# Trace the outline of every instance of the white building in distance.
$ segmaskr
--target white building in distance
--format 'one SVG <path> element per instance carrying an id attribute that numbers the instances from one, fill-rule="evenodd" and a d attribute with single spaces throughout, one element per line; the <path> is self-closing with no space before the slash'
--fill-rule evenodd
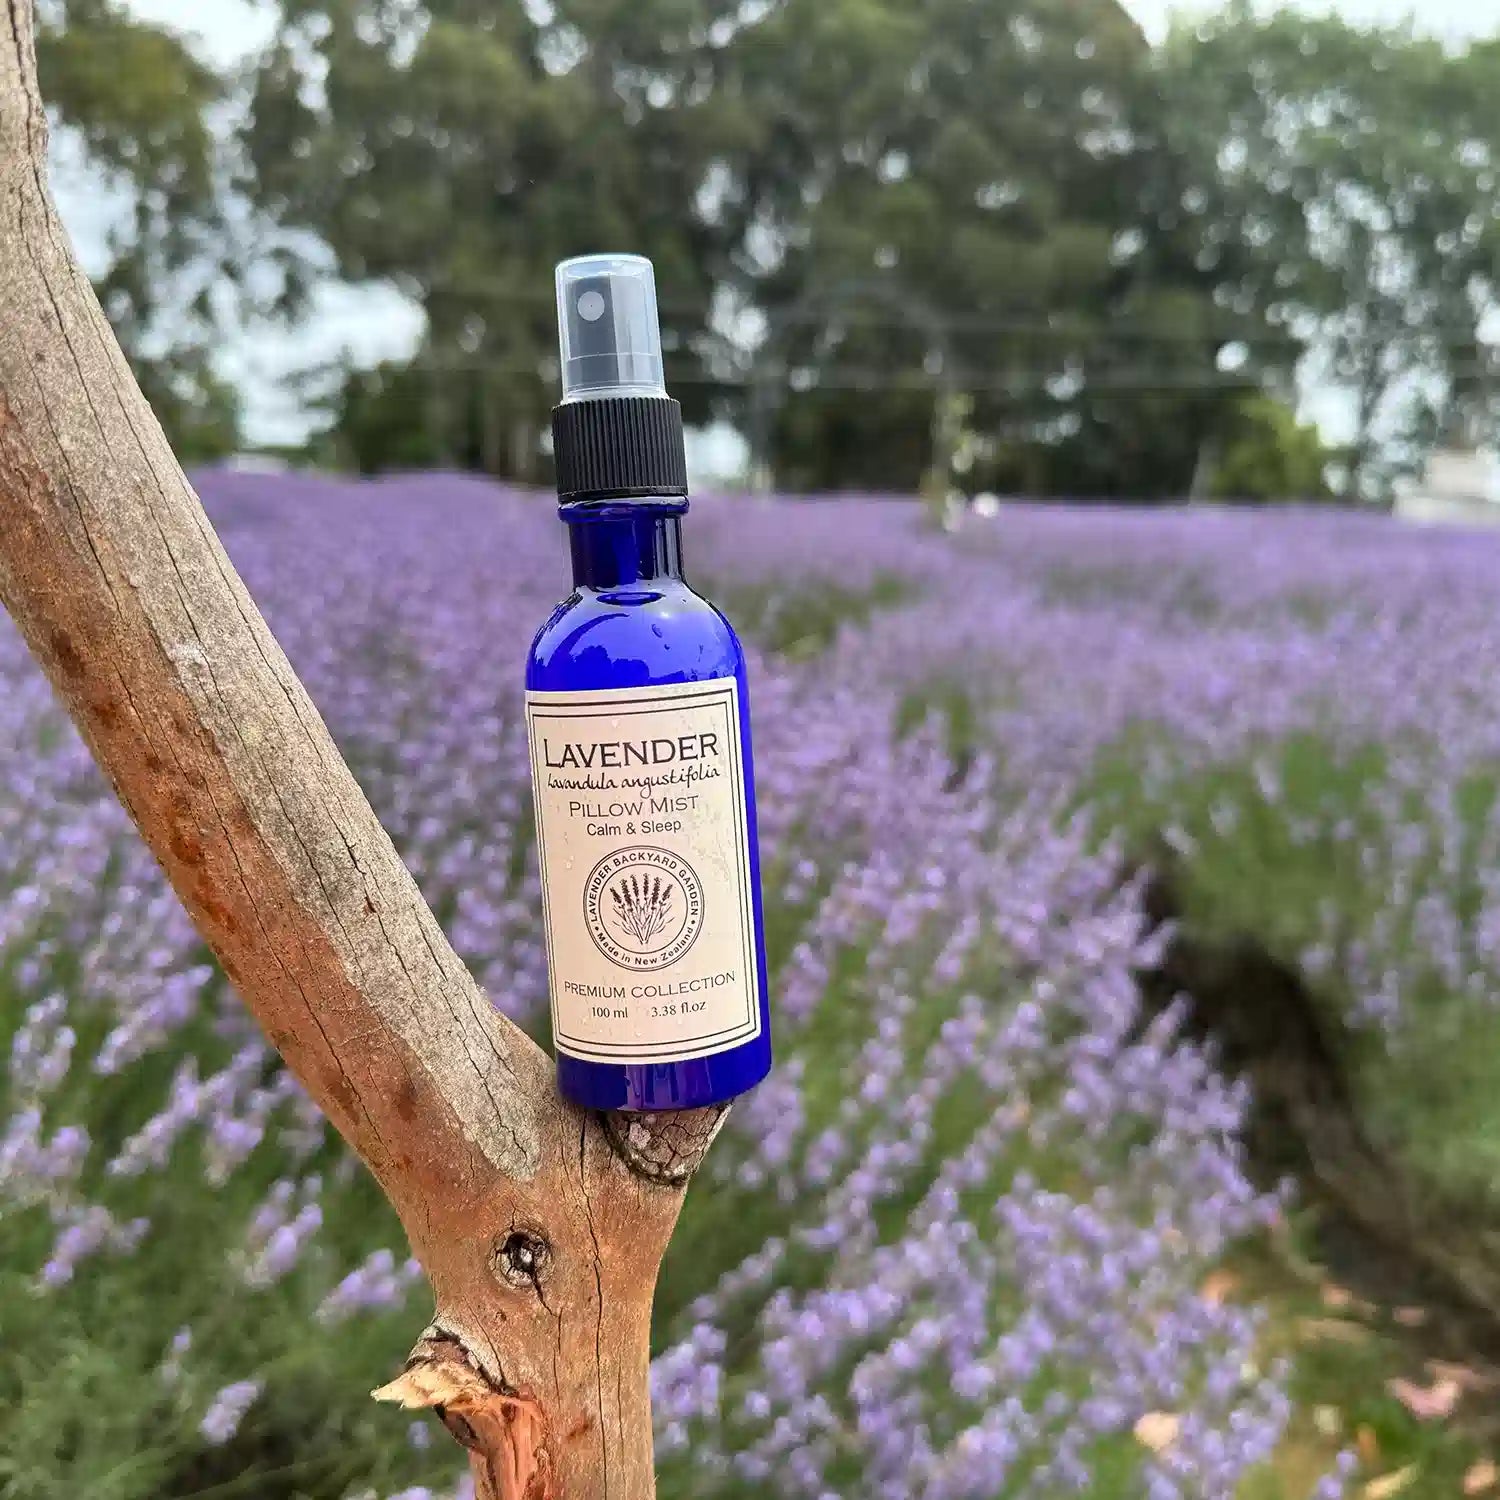
<path id="1" fill-rule="evenodd" d="M 1425 524 L 1500 525 L 1500 470 L 1493 456 L 1473 448 L 1443 447 L 1432 452 L 1420 478 L 1397 494 L 1394 513 L 1402 519 Z"/>

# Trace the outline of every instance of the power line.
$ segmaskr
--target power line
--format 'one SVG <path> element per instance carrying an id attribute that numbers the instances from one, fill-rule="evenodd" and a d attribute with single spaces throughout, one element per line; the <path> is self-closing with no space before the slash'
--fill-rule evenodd
<path id="1" fill-rule="evenodd" d="M 1084 324 L 984 314 L 960 315 L 925 313 L 919 317 L 907 317 L 872 306 L 854 306 L 846 302 L 821 306 L 797 306 L 781 309 L 748 305 L 739 315 L 763 317 L 769 324 L 784 327 L 819 327 L 831 324 L 877 328 L 899 328 L 919 333 L 928 328 L 945 333 L 996 332 L 1028 337 L 1083 341 L 1104 339 L 1172 343 L 1188 343 L 1212 340 L 1241 343 L 1252 347 L 1269 346 L 1304 349 L 1321 338 L 1338 337 L 1338 331 L 1318 331 L 1305 337 L 1256 323 L 1249 326 L 1209 325 L 1198 328 L 1173 328 L 1135 324 L 1119 317 L 1105 316 L 1098 323 Z M 465 307 L 507 302 L 550 315 L 554 306 L 550 295 L 480 279 L 462 290 L 432 286 L 412 300 L 450 299 Z M 1416 337 L 1449 349 L 1468 348 L 1500 351 L 1500 335 L 1491 341 L 1472 337 L 1472 325 L 1424 325 L 1382 322 L 1358 330 L 1361 335 L 1376 338 Z M 696 319 L 704 317 L 704 303 L 660 298 L 661 312 Z M 1325 322 L 1342 314 L 1308 314 Z"/>
<path id="2" fill-rule="evenodd" d="M 767 380 L 798 395 L 825 390 L 926 393 L 947 388 L 959 393 L 991 393 L 1025 397 L 1042 396 L 1062 404 L 1101 393 L 1171 391 L 1183 392 L 1258 388 L 1262 381 L 1256 372 L 1195 370 L 1180 372 L 1148 370 L 1113 372 L 1108 376 L 1063 374 L 1046 367 L 1032 367 L 1005 377 L 949 379 L 923 370 L 893 371 L 876 367 L 832 366 L 811 371 L 809 383 L 797 382 L 794 372 L 785 368 L 757 373 L 716 375 L 692 367 L 675 368 L 668 364 L 668 385 L 748 390 Z M 553 370 L 520 362 L 471 360 L 457 361 L 422 359 L 409 368 L 431 374 L 488 374 L 527 377 L 551 385 L 556 378 Z M 1069 387 L 1061 392 L 1050 388 L 1060 384 Z"/>

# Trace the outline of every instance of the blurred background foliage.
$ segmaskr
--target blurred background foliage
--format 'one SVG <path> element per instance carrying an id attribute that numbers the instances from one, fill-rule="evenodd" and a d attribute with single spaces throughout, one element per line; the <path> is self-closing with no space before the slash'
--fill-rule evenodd
<path id="1" fill-rule="evenodd" d="M 602 246 L 632 247 L 655 260 L 674 389 L 691 423 L 725 422 L 746 442 L 754 474 L 783 488 L 915 489 L 922 483 L 1033 494 L 1277 497 L 1382 497 L 1443 431 L 1484 439 L 1495 427 L 1494 357 L 1480 334 L 1496 283 L 1500 42 L 1448 48 L 1409 32 L 1255 11 L 1243 0 L 1151 47 L 1115 0 L 765 3 L 740 0 L 430 0 L 279 0 L 271 44 L 236 75 L 219 77 L 176 39 L 103 0 L 55 3 L 43 36 L 43 79 L 58 117 L 132 196 L 131 233 L 116 238 L 100 290 L 172 434 L 191 457 L 235 447 L 234 398 L 210 358 L 217 331 L 236 315 L 298 312 L 315 267 L 394 286 L 420 306 L 425 327 L 412 357 L 373 368 L 309 372 L 325 419 L 311 456 L 361 470 L 434 464 L 544 481 L 555 374 L 550 268 L 559 257 Z M 1301 377 L 1340 391 L 1354 413 L 1350 443 L 1324 452 L 1292 419 Z"/>

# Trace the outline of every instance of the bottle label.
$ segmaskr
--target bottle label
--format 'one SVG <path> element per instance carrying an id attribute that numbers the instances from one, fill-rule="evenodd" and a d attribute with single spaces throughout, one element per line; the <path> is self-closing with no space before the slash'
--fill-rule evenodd
<path id="1" fill-rule="evenodd" d="M 528 692 L 527 707 L 554 1037 L 557 1051 L 585 1060 L 619 1063 L 676 1062 L 718 1053 L 760 1035 L 761 1014 L 738 685 L 733 677 L 704 682 L 582 692 Z"/>

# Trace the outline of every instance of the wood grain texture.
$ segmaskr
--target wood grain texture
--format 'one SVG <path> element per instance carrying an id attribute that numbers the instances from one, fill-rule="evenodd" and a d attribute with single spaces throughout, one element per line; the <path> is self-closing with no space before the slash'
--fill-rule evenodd
<path id="1" fill-rule="evenodd" d="M 651 1293 L 686 1181 L 718 1127 L 718 1114 L 605 1122 L 559 1099 L 549 1058 L 490 1005 L 448 943 L 236 573 L 138 388 L 61 228 L 45 184 L 46 121 L 35 79 L 31 0 L 0 0 L 0 596 L 219 962 L 290 1067 L 381 1182 L 434 1286 L 437 1316 L 388 1398 L 436 1406 L 467 1447 L 485 1500 L 643 1500 L 654 1493 L 647 1369 Z"/>

